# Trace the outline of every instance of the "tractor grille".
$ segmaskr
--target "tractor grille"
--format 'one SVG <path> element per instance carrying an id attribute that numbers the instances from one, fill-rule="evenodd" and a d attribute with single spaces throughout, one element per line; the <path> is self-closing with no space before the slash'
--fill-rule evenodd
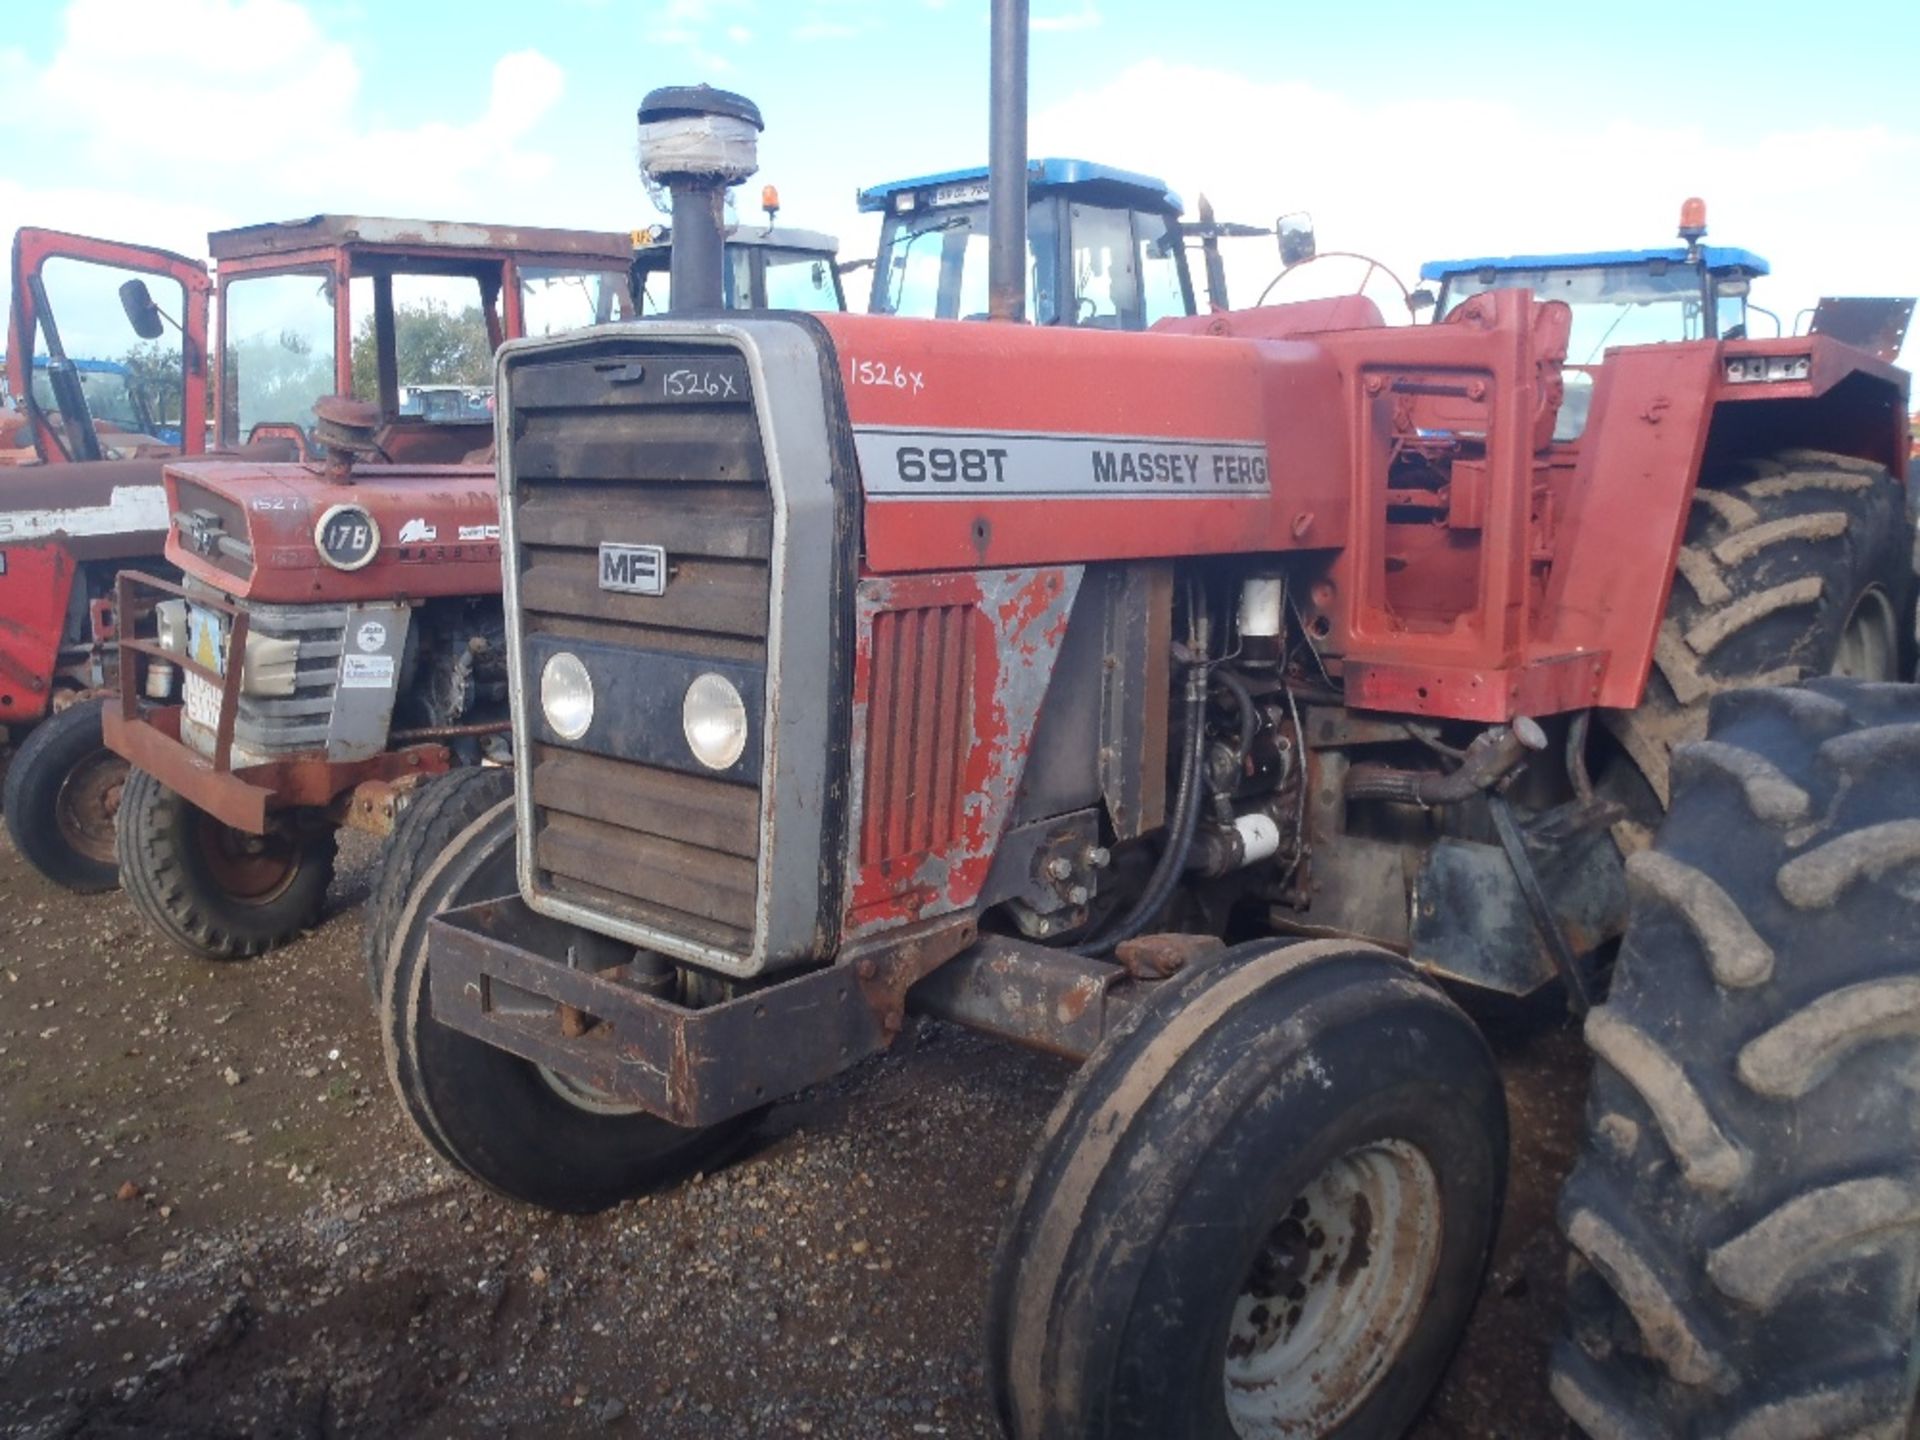
<path id="1" fill-rule="evenodd" d="M 251 696 L 242 691 L 236 705 L 233 765 L 240 766 L 326 749 L 335 703 L 344 634 L 350 618 L 347 606 L 287 606 L 240 602 L 247 614 L 250 633 L 261 638 L 297 641 L 294 694 L 274 697 Z M 212 756 L 219 700 L 216 688 L 189 674 L 185 689 L 187 720 L 182 732 L 197 751 Z"/>
<path id="2" fill-rule="evenodd" d="M 661 355 L 630 363 L 631 384 L 608 381 L 609 363 L 580 360 L 526 366 L 513 378 L 512 564 L 517 586 L 516 624 L 530 670 L 556 646 L 605 655 L 610 648 L 659 674 L 712 664 L 765 670 L 774 508 L 744 364 L 709 354 L 686 361 Z M 547 743 L 530 717 L 522 774 L 533 803 L 532 861 L 536 889 L 667 935 L 741 955 L 754 940 L 761 804 L 758 781 L 717 777 L 679 750 L 679 691 L 647 712 L 646 735 L 632 742 L 651 759 Z M 663 594 L 620 593 L 601 587 L 599 547 L 603 543 L 661 547 L 668 571 Z M 682 363 L 733 374 L 735 399 L 670 400 L 660 381 Z M 596 702 L 638 716 L 642 700 L 616 687 Z M 532 717 L 538 714 L 539 675 L 521 676 Z"/>
<path id="3" fill-rule="evenodd" d="M 972 734 L 973 654 L 969 631 L 977 611 L 970 604 L 878 612 L 873 618 L 871 688 L 863 772 L 864 805 L 860 831 L 860 861 L 867 865 L 945 849 L 959 836 L 964 814 L 965 783 L 959 761 Z"/>

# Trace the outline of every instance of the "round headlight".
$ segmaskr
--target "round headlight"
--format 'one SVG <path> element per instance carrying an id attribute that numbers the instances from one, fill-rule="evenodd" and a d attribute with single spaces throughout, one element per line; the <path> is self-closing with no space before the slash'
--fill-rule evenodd
<path id="1" fill-rule="evenodd" d="M 593 720 L 595 700 L 591 677 L 583 662 L 574 654 L 564 651 L 553 654 L 543 665 L 540 684 L 540 698 L 543 715 L 552 731 L 565 740 L 577 740 L 586 734 Z"/>
<path id="2" fill-rule="evenodd" d="M 748 730 L 748 717 L 744 703 L 736 687 L 720 675 L 708 672 L 699 675 L 688 688 L 683 703 L 683 729 L 692 754 L 704 765 L 715 770 L 727 770 L 738 761 L 745 748 Z"/>

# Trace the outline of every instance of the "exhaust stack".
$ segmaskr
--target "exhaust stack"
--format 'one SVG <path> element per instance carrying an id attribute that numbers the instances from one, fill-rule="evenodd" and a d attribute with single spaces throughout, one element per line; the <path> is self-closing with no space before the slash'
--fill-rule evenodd
<path id="1" fill-rule="evenodd" d="M 1024 321 L 1024 304 L 1028 242 L 1027 134 L 1028 0 L 993 0 L 991 15 L 991 71 L 988 210 L 989 214 L 989 317 L 997 321 Z"/>
<path id="2" fill-rule="evenodd" d="M 745 96 L 701 85 L 655 89 L 646 96 L 638 109 L 640 164 L 646 179 L 669 190 L 672 202 L 671 311 L 719 310 L 723 307 L 724 217 L 725 190 L 757 172 L 757 135 L 765 128 L 758 107 Z"/>

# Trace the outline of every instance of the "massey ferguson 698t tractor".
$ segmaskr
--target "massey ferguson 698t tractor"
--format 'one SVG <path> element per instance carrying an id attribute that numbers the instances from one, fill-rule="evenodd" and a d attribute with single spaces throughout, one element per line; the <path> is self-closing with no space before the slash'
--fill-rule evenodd
<path id="1" fill-rule="evenodd" d="M 210 959 L 248 958 L 285 941 L 316 920 L 332 871 L 339 825 L 385 834 L 423 780 L 507 751 L 497 508 L 488 413 L 402 414 L 401 389 L 431 377 L 410 370 L 449 346 L 470 346 L 483 367 L 500 341 L 642 314 L 654 301 L 646 285 L 667 249 L 609 234 L 324 216 L 241 235 L 241 245 L 273 255 L 265 281 L 218 235 L 224 350 L 233 356 L 221 408 L 236 429 L 281 426 L 312 460 L 278 465 L 212 460 L 167 469 L 168 558 L 185 576 L 181 585 L 134 571 L 120 576 L 122 683 L 105 719 L 105 743 L 134 767 L 118 807 L 118 853 L 122 883 L 145 919 L 180 946 Z M 790 265 L 829 276 L 822 303 L 838 307 L 830 238 L 771 229 L 728 241 L 764 297 L 768 266 Z M 465 774 L 431 806 L 443 820 L 510 784 L 503 772 Z M 411 877 L 412 850 L 390 854 L 374 898 Z"/>
<path id="2" fill-rule="evenodd" d="M 1905 375 L 1828 337 L 1711 338 L 1606 351 L 1579 439 L 1556 441 L 1572 309 L 1495 287 L 1430 325 L 1390 328 L 1353 298 L 1166 321 L 1151 332 L 853 316 L 685 316 L 505 347 L 499 360 L 499 460 L 516 793 L 465 827 L 411 888 L 383 956 L 381 1018 L 396 1092 L 429 1145 L 498 1192 L 557 1210 L 589 1211 L 714 1159 L 770 1103 L 888 1046 L 911 1008 L 1084 1059 L 1028 1162 L 991 1275 L 988 1387 L 1016 1437 L 1391 1437 L 1405 1432 L 1446 1363 L 1477 1293 L 1504 1195 L 1508 1123 L 1500 1075 L 1459 997 L 1558 993 L 1585 1021 L 1598 1066 L 1587 1146 L 1562 1210 L 1577 1262 L 1554 1393 L 1593 1437 L 1897 1434 L 1912 1400 L 1920 1255 L 1920 1106 L 1913 1104 L 1920 910 L 1920 705 L 1888 685 L 1882 615 L 1903 613 L 1910 579 Z M 691 220 L 751 168 L 756 115 L 735 97 L 697 90 L 648 97 L 641 140 L 677 156 L 676 244 L 718 253 Z M 1024 287 L 1024 6 L 997 0 L 989 314 L 1017 321 Z"/>

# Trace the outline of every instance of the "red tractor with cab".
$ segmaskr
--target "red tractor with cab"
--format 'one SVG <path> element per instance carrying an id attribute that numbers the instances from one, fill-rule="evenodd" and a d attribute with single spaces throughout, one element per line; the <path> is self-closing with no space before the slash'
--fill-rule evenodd
<path id="1" fill-rule="evenodd" d="M 491 467 L 494 421 L 485 393 L 493 350 L 505 339 L 555 333 L 650 311 L 674 254 L 668 237 L 325 216 L 216 238 L 227 373 L 220 411 L 235 430 L 281 429 L 303 458 L 273 465 L 215 459 L 167 468 L 168 556 L 181 581 L 129 570 L 119 578 L 123 668 L 104 722 L 105 745 L 133 767 L 118 808 L 118 873 L 147 922 L 182 948 L 212 960 L 251 957 L 290 939 L 318 919 L 343 824 L 384 836 L 424 780 L 468 767 L 429 808 L 443 817 L 511 783 L 495 764 L 508 759 L 496 488 Z M 770 270 L 791 265 L 833 307 L 840 299 L 831 238 L 756 228 L 728 240 L 747 302 L 764 296 Z M 394 852 L 382 868 L 370 928 L 377 930 L 383 890 L 411 878 L 411 852 Z M 420 358 L 465 353 L 469 374 L 420 371 Z M 459 404 L 425 404 L 419 386 L 460 388 Z"/>
<path id="2" fill-rule="evenodd" d="M 26 227 L 14 235 L 6 374 L 13 407 L 0 425 L 0 625 L 0 754 L 9 753 L 3 811 L 21 855 L 48 877 L 81 891 L 108 888 L 114 880 L 112 819 L 125 769 L 99 748 L 99 692 L 111 681 L 116 627 L 112 598 L 113 575 L 123 563 L 159 564 L 168 522 L 160 475 L 166 459 L 206 449 L 209 281 L 204 265 L 167 251 Z M 144 376 L 108 356 L 148 360 Z"/>

